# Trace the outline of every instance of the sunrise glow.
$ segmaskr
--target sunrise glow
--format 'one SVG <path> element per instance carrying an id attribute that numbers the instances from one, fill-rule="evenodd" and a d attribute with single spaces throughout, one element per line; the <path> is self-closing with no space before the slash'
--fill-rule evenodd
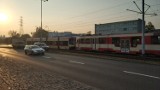
<path id="1" fill-rule="evenodd" d="M 8 18 L 8 16 L 6 14 L 2 13 L 0 13 L 0 22 L 6 22 Z"/>

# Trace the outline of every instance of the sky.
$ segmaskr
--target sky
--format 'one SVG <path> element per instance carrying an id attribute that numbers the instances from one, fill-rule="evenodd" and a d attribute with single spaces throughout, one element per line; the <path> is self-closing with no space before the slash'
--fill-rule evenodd
<path id="1" fill-rule="evenodd" d="M 136 10 L 134 11 L 139 11 L 139 10 L 133 2 L 134 0 L 48 0 L 48 2 L 43 2 L 42 9 L 42 15 L 43 28 L 51 32 L 56 31 L 61 32 L 65 32 L 67 31 L 75 33 L 85 33 L 89 31 L 93 32 L 94 34 L 95 28 L 95 24 L 99 24 L 115 22 L 121 21 L 132 20 L 137 20 L 138 18 L 142 18 L 142 15 L 134 12 L 128 11 L 125 9 Z M 23 19 L 23 32 L 29 34 L 31 34 L 31 32 L 35 32 L 36 27 L 39 27 L 41 24 L 41 0 L 0 0 L 0 35 L 3 35 L 8 36 L 8 31 L 13 30 L 19 32 L 20 30 L 20 18 L 22 15 Z M 159 15 L 155 16 L 147 15 L 145 17 L 146 22 L 152 22 L 156 29 L 160 29 L 160 0 L 145 0 L 146 6 L 146 10 L 147 8 L 147 4 L 151 6 L 147 12 L 145 13 L 150 14 L 155 13 Z M 140 8 L 141 9 L 142 7 L 142 0 L 136 0 L 135 1 Z"/>

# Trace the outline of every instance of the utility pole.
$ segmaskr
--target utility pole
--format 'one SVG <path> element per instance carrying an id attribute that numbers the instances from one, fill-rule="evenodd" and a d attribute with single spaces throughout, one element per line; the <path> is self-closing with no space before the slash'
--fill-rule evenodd
<path id="1" fill-rule="evenodd" d="M 42 25 L 43 27 L 42 22 L 42 1 L 44 1 L 44 2 L 49 0 L 41 0 L 41 26 L 40 30 L 41 28 L 40 33 L 40 42 L 42 42 L 42 32 L 43 28 Z"/>
<path id="2" fill-rule="evenodd" d="M 140 11 L 138 11 L 127 9 L 129 11 L 135 12 L 139 14 L 142 14 L 142 53 L 141 51 L 143 57 L 145 54 L 145 15 L 150 15 L 154 16 L 158 15 L 154 13 L 152 14 L 146 14 L 147 11 L 150 7 L 150 5 L 145 4 L 145 0 L 142 0 L 142 10 L 139 8 L 135 1 L 133 1 L 133 2 L 139 10 Z M 149 7 L 145 10 L 145 5 Z"/>
<path id="3" fill-rule="evenodd" d="M 20 23 L 19 34 L 22 35 L 23 35 L 23 17 L 21 15 L 20 19 Z"/>
<path id="4" fill-rule="evenodd" d="M 40 42 L 42 42 L 42 0 L 41 1 L 41 24 L 40 37 Z"/>
<path id="5" fill-rule="evenodd" d="M 145 17 L 144 14 L 145 16 L 144 7 L 144 2 L 146 1 L 142 0 L 142 56 L 146 55 L 145 54 L 145 37 L 144 33 L 145 29 Z"/>

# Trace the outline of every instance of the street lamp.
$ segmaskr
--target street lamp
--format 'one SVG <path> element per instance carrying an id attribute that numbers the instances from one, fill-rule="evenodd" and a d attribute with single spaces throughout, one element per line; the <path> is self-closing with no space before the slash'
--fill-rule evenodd
<path id="1" fill-rule="evenodd" d="M 41 25 L 40 38 L 40 42 L 42 42 L 42 28 L 43 30 L 42 25 L 42 1 L 43 1 L 45 2 L 49 0 L 41 0 Z"/>

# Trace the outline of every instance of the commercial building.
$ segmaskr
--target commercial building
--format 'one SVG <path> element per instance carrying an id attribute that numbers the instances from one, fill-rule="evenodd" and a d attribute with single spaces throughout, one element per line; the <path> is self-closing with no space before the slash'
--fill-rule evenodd
<path id="1" fill-rule="evenodd" d="M 53 31 L 55 32 L 49 32 L 48 35 L 49 38 L 60 36 L 72 36 L 72 32 L 57 32 Z"/>
<path id="2" fill-rule="evenodd" d="M 120 34 L 135 33 L 140 33 L 141 31 L 142 25 L 141 27 L 142 23 L 142 20 L 140 19 L 136 20 L 125 21 L 117 22 L 110 23 L 100 24 L 95 24 L 95 34 L 99 35 L 114 34 Z"/>

